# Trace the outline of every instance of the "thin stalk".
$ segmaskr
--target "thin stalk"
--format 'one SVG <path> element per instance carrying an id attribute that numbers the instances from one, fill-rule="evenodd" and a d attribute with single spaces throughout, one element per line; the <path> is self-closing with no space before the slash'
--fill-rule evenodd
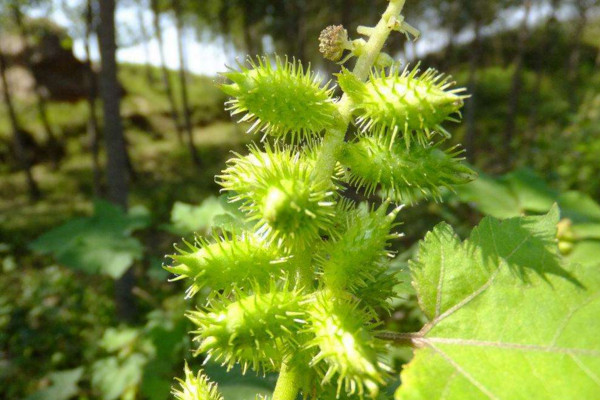
<path id="1" fill-rule="evenodd" d="M 327 180 L 331 179 L 345 136 L 352 114 L 353 102 L 345 93 L 337 104 L 340 117 L 338 127 L 327 132 L 324 138 L 313 173 L 313 177 L 318 180 Z M 367 79 L 376 59 L 393 29 L 390 19 L 399 17 L 405 4 L 405 0 L 390 0 L 389 5 L 376 26 L 364 48 L 364 52 L 357 60 L 353 73 L 357 78 L 363 81 Z M 296 369 L 292 369 L 285 363 L 280 372 L 272 400 L 295 400 L 300 389 L 301 373 Z M 311 282 L 313 273 L 311 265 L 311 249 L 309 248 L 300 255 L 301 259 L 298 260 L 298 281 L 305 284 Z"/>
<path id="2" fill-rule="evenodd" d="M 318 157 L 314 172 L 316 179 L 330 179 L 337 161 L 352 114 L 353 102 L 345 93 L 337 104 L 338 110 L 341 117 L 340 122 L 337 128 L 328 131 L 325 135 L 322 147 Z M 406 0 L 392 0 L 376 26 L 364 48 L 364 53 L 359 57 L 353 70 L 353 74 L 360 80 L 365 81 L 368 77 L 371 69 L 382 48 L 394 28 L 389 24 L 391 17 L 398 17 L 401 13 Z"/>
<path id="3" fill-rule="evenodd" d="M 298 369 L 290 368 L 288 364 L 284 363 L 280 372 L 273 395 L 273 400 L 296 400 L 300 386 L 301 376 Z"/>

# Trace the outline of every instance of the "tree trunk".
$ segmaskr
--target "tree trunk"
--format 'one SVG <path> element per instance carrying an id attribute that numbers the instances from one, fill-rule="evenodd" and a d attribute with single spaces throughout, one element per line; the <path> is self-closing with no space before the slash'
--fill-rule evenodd
<path id="1" fill-rule="evenodd" d="M 166 65 L 166 61 L 164 53 L 164 47 L 162 31 L 160 20 L 160 12 L 158 0 L 151 0 L 151 6 L 153 14 L 153 24 L 159 48 L 159 54 L 161 65 L 161 71 L 165 92 L 169 101 L 171 117 L 173 121 L 179 142 L 184 144 L 182 128 L 179 120 L 179 116 L 176 105 L 168 70 Z"/>
<path id="2" fill-rule="evenodd" d="M 181 13 L 181 5 L 179 0 L 173 0 L 173 7 L 175 12 L 178 43 L 179 73 L 179 78 L 181 89 L 181 100 L 183 109 L 184 125 L 187 138 L 187 143 L 193 163 L 197 166 L 201 164 L 194 142 L 193 131 L 187 88 L 187 78 L 185 52 L 183 38 L 183 19 Z"/>
<path id="3" fill-rule="evenodd" d="M 475 138 L 476 134 L 475 118 L 476 112 L 476 96 L 477 70 L 479 66 L 481 47 L 481 20 L 476 20 L 474 24 L 474 35 L 470 57 L 469 64 L 468 94 L 471 96 L 466 101 L 465 107 L 466 109 L 465 117 L 466 123 L 465 148 L 467 153 L 467 157 L 470 162 L 474 163 L 476 156 Z"/>
<path id="4" fill-rule="evenodd" d="M 35 76 L 32 62 L 31 61 L 31 49 L 29 45 L 29 39 L 27 30 L 23 22 L 23 16 L 18 2 L 12 2 L 13 17 L 17 25 L 24 47 L 25 61 L 28 69 L 34 78 L 34 90 L 36 97 L 36 106 L 40 120 L 47 138 L 47 144 L 53 169 L 58 169 L 60 158 L 60 146 L 49 120 L 45 95 Z"/>
<path id="5" fill-rule="evenodd" d="M 41 197 L 41 194 L 36 182 L 33 177 L 31 169 L 31 164 L 25 148 L 23 136 L 17 116 L 14 107 L 10 90 L 6 76 L 6 61 L 3 53 L 0 48 L 0 72 L 2 83 L 4 101 L 6 105 L 13 134 L 13 140 L 14 152 L 18 167 L 20 169 L 25 172 L 30 200 L 35 201 Z"/>
<path id="6" fill-rule="evenodd" d="M 115 26 L 115 0 L 99 0 L 100 22 L 98 29 L 98 35 L 102 69 L 100 79 L 100 92 L 103 100 L 104 122 L 104 135 L 107 157 L 106 174 L 109 200 L 123 209 L 127 209 L 128 185 L 128 171 L 126 150 L 120 111 L 120 100 L 121 90 L 117 77 Z M 134 282 L 133 269 L 129 269 L 124 275 L 115 282 L 115 299 L 119 318 L 126 321 L 132 321 L 136 313 L 136 309 L 132 290 Z"/>
<path id="7" fill-rule="evenodd" d="M 537 124 L 537 114 L 538 110 L 541 87 L 544 75 L 543 66 L 544 68 L 544 59 L 551 56 L 553 52 L 552 41 L 550 37 L 551 34 L 557 25 L 556 14 L 561 4 L 561 0 L 553 0 L 551 3 L 551 13 L 545 25 L 541 44 L 540 44 L 534 67 L 536 77 L 531 96 L 532 98 L 528 120 L 528 124 L 527 135 L 532 136 Z"/>
<path id="8" fill-rule="evenodd" d="M 145 68 L 146 78 L 149 85 L 154 85 L 155 81 L 154 76 L 150 62 L 151 57 L 150 54 L 149 41 L 150 43 L 150 37 L 147 30 L 144 15 L 144 10 L 145 8 L 142 0 L 137 0 L 137 16 L 143 43 L 142 44 L 144 49 L 145 59 Z"/>
<path id="9" fill-rule="evenodd" d="M 511 164 L 512 154 L 511 147 L 516 127 L 516 119 L 518 111 L 519 100 L 522 88 L 522 80 L 523 58 L 529 34 L 528 24 L 531 8 L 531 1 L 525 1 L 524 8 L 525 13 L 519 33 L 517 52 L 514 62 L 514 70 L 512 78 L 511 91 L 509 97 L 509 102 L 505 130 L 504 149 L 508 168 L 510 168 Z"/>
<path id="10" fill-rule="evenodd" d="M 288 18 L 286 26 L 286 31 L 289 37 L 295 39 L 290 43 L 289 54 L 299 60 L 303 60 L 305 57 L 305 34 L 303 17 L 305 13 L 305 4 L 301 1 L 289 1 L 285 3 L 285 8 L 288 15 Z"/>
<path id="11" fill-rule="evenodd" d="M 100 163 L 99 151 L 100 147 L 100 140 L 98 118 L 96 110 L 97 88 L 96 76 L 93 71 L 91 60 L 90 40 L 93 30 L 93 7 L 92 0 L 87 0 L 85 18 L 86 24 L 84 40 L 84 45 L 86 57 L 85 62 L 87 69 L 86 79 L 87 89 L 87 100 L 89 116 L 87 126 L 88 138 L 92 156 L 93 186 L 94 195 L 97 197 L 102 197 L 102 173 Z"/>
<path id="12" fill-rule="evenodd" d="M 448 27 L 449 25 L 448 34 L 448 41 L 444 53 L 443 69 L 447 70 L 454 66 L 456 61 L 455 52 L 456 38 L 459 31 L 461 27 L 458 24 L 459 15 L 460 11 L 460 3 L 457 1 L 452 1 L 450 5 Z"/>
<path id="13" fill-rule="evenodd" d="M 587 12 L 588 10 L 584 0 L 578 0 L 576 3 L 577 10 L 579 15 L 573 34 L 571 48 L 572 49 L 568 59 L 567 70 L 567 81 L 569 84 L 569 99 L 572 109 L 575 109 L 577 104 L 577 90 L 578 76 L 581 54 L 581 46 L 583 34 L 587 23 Z"/>

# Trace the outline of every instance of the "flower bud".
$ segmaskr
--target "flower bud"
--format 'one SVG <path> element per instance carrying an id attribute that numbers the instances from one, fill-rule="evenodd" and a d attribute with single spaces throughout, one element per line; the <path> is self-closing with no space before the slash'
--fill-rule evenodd
<path id="1" fill-rule="evenodd" d="M 319 37 L 319 51 L 323 54 L 324 58 L 333 61 L 339 61 L 342 57 L 344 51 L 350 47 L 347 30 L 341 25 L 333 25 L 325 28 L 321 33 Z"/>

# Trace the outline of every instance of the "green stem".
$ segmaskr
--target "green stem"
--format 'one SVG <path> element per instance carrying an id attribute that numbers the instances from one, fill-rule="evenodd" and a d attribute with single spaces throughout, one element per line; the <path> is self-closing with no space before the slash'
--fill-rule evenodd
<path id="1" fill-rule="evenodd" d="M 318 180 L 330 180 L 343 144 L 345 135 L 352 116 L 353 102 L 345 93 L 337 104 L 338 110 L 341 117 L 339 125 L 336 129 L 331 130 L 326 133 L 317 161 L 314 172 L 314 178 Z M 361 56 L 357 60 L 353 73 L 362 81 L 366 80 L 372 67 L 388 37 L 394 28 L 391 19 L 399 17 L 405 4 L 405 0 L 390 0 L 390 4 L 373 30 Z M 287 363 L 283 363 L 273 396 L 273 400 L 295 400 L 300 389 L 301 375 L 297 368 L 290 368 Z M 303 285 L 312 285 L 313 273 L 311 259 L 312 252 L 310 248 L 298 255 L 297 266 L 298 270 L 297 282 Z"/>
<path id="2" fill-rule="evenodd" d="M 290 368 L 287 363 L 284 363 L 280 372 L 275 389 L 273 396 L 273 400 L 294 400 L 297 398 L 298 392 L 300 388 L 300 374 L 298 370 L 293 368 Z"/>
<path id="3" fill-rule="evenodd" d="M 324 138 L 321 150 L 318 157 L 315 169 L 315 179 L 330 179 L 336 164 L 352 114 L 352 110 L 354 105 L 351 99 L 345 93 L 337 104 L 338 110 L 341 117 L 341 121 L 337 129 L 329 130 L 326 134 Z M 373 65 L 381 51 L 382 48 L 393 29 L 390 19 L 399 17 L 405 4 L 405 0 L 391 0 L 389 5 L 378 23 L 373 30 L 361 56 L 359 57 L 353 70 L 353 74 L 362 81 L 366 80 Z"/>
<path id="4" fill-rule="evenodd" d="M 314 277 L 314 273 L 312 265 L 312 258 L 313 250 L 311 245 L 309 247 L 300 251 L 294 252 L 295 262 L 297 274 L 296 277 L 296 283 L 305 290 L 309 292 L 313 290 L 314 285 L 313 281 Z"/>

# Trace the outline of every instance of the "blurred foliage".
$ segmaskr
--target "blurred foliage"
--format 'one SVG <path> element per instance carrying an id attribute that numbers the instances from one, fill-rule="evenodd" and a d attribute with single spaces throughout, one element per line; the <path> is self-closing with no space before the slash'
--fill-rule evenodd
<path id="1" fill-rule="evenodd" d="M 573 121 L 562 134 L 567 145 L 561 149 L 561 161 L 557 169 L 561 184 L 565 187 L 574 188 L 590 194 L 596 198 L 600 198 L 600 161 L 600 93 L 589 92 Z"/>
<path id="2" fill-rule="evenodd" d="M 222 195 L 218 197 L 209 196 L 199 205 L 193 205 L 180 202 L 175 203 L 171 212 L 171 223 L 163 226 L 167 231 L 180 235 L 188 235 L 192 233 L 205 234 L 210 233 L 211 230 L 218 228 L 225 231 L 235 231 L 239 228 L 247 227 L 248 222 L 245 221 L 245 217 L 241 211 L 234 205 L 229 200 L 227 195 Z"/>
<path id="3" fill-rule="evenodd" d="M 52 254 L 58 263 L 74 269 L 90 273 L 105 274 L 117 280 L 132 264 L 135 260 L 139 260 L 143 255 L 143 246 L 136 238 L 130 237 L 133 231 L 147 227 L 151 221 L 148 211 L 142 207 L 133 208 L 126 214 L 119 208 L 106 201 L 96 200 L 94 208 L 94 215 L 86 218 L 77 218 L 49 231 L 30 244 L 30 249 L 41 254 Z"/>
<path id="4" fill-rule="evenodd" d="M 31 393 L 39 388 L 43 392 L 36 398 L 51 398 L 42 396 L 47 389 L 52 393 L 58 393 L 52 382 L 74 382 L 77 375 L 73 369 L 79 368 L 84 363 L 95 359 L 97 351 L 96 344 L 99 340 L 105 327 L 114 324 L 114 306 L 108 290 L 108 282 L 97 279 L 83 280 L 73 272 L 57 266 L 49 266 L 37 269 L 25 268 L 21 265 L 7 269 L 6 257 L 0 281 L 0 354 L 2 354 L 0 365 L 0 398 L 23 398 L 25 393 Z M 52 375 L 52 372 L 70 370 L 74 374 Z"/>
<path id="5" fill-rule="evenodd" d="M 52 382 L 51 386 L 41 390 L 27 397 L 25 400 L 67 400 L 76 395 L 79 391 L 77 384 L 81 378 L 83 373 L 83 368 L 79 367 L 71 370 L 53 372 L 48 375 L 48 379 Z"/>

